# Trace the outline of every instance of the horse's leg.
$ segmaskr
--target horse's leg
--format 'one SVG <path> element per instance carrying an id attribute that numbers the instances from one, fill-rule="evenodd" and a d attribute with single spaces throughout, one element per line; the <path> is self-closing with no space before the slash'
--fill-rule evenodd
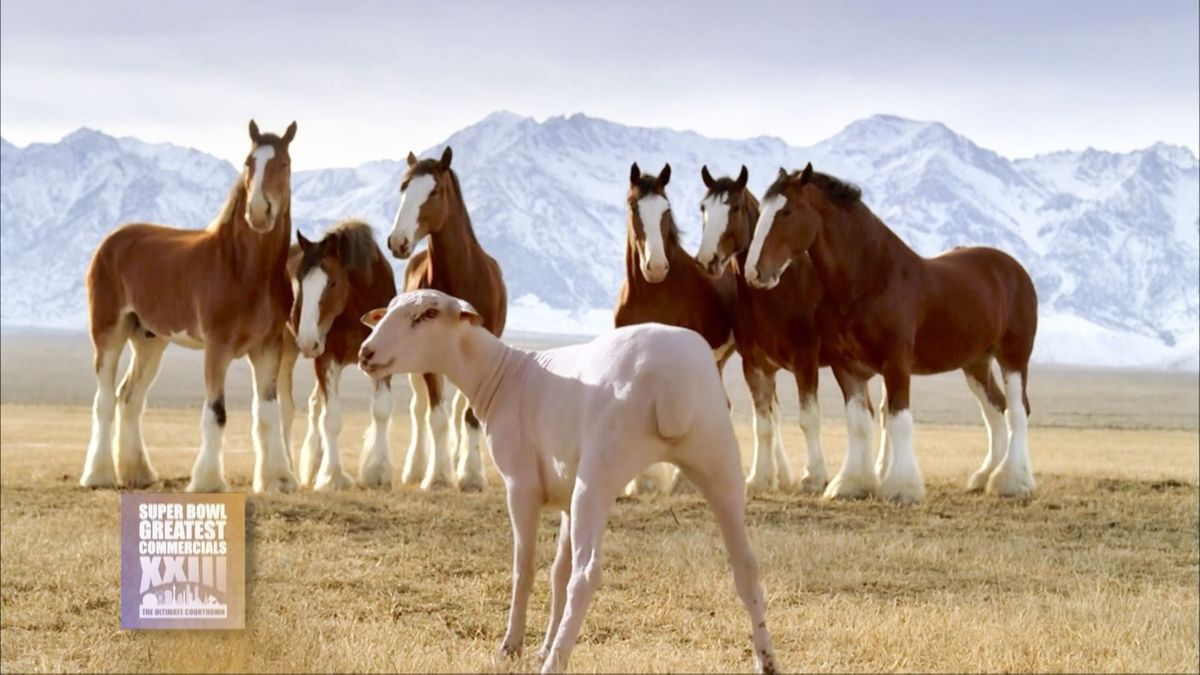
<path id="1" fill-rule="evenodd" d="M 814 352 L 813 357 L 793 366 L 799 401 L 799 423 L 805 436 L 807 456 L 805 470 L 800 486 L 803 492 L 811 494 L 822 494 L 828 481 L 828 475 L 820 442 L 821 416 L 818 398 L 818 379 L 819 363 Z M 781 469 L 781 473 L 791 473 L 790 462 L 785 469 Z M 781 488 L 785 478 L 781 476 Z"/>
<path id="2" fill-rule="evenodd" d="M 867 380 L 839 368 L 832 369 L 844 396 L 847 420 L 847 451 L 841 468 L 826 488 L 824 495 L 826 499 L 860 499 L 870 496 L 876 488 L 876 479 L 869 462 L 870 447 L 874 426 Z"/>
<path id="3" fill-rule="evenodd" d="M 285 454 L 282 423 L 277 388 L 282 352 L 282 335 L 277 335 L 249 353 L 254 389 L 254 397 L 252 409 L 253 438 L 256 454 L 252 487 L 254 492 L 277 491 L 289 492 L 296 489 L 297 483 Z"/>
<path id="4" fill-rule="evenodd" d="M 424 376 L 419 374 L 410 374 L 409 379 L 413 394 L 410 404 L 410 418 L 411 422 L 410 441 L 401 476 L 403 484 L 419 484 L 425 472 L 427 461 L 427 438 L 428 434 L 426 421 L 429 407 L 429 395 Z"/>
<path id="5" fill-rule="evenodd" d="M 771 673 L 776 671 L 771 637 L 766 627 L 764 595 L 760 583 L 758 566 L 751 548 L 745 523 L 744 496 L 736 481 L 736 468 L 741 465 L 735 437 L 727 431 L 728 439 L 703 438 L 702 447 L 680 458 L 683 469 L 697 485 L 715 515 L 722 534 L 736 589 L 750 618 L 756 662 L 760 671 Z"/>
<path id="6" fill-rule="evenodd" d="M 308 399 L 307 429 L 298 461 L 299 482 L 302 486 L 311 487 L 322 459 L 323 451 L 320 428 L 320 421 L 324 405 L 324 395 L 318 378 Z M 314 359 L 314 369 L 319 371 L 319 367 Z"/>
<path id="7" fill-rule="evenodd" d="M 459 389 L 453 398 L 450 410 L 450 441 L 451 457 L 455 468 L 460 464 L 465 448 L 466 433 L 464 427 L 467 410 L 469 406 L 469 402 Z"/>
<path id="8" fill-rule="evenodd" d="M 880 436 L 875 465 L 875 471 L 878 481 L 883 481 L 892 462 L 892 446 L 891 439 L 888 434 L 887 417 L 887 389 L 885 383 L 881 389 L 881 400 L 879 405 L 880 427 Z"/>
<path id="9" fill-rule="evenodd" d="M 227 490 L 221 448 L 226 416 L 224 390 L 226 375 L 233 356 L 224 345 L 211 340 L 205 350 L 205 372 L 206 396 L 202 416 L 202 445 L 192 469 L 191 481 L 186 489 L 190 492 L 222 492 Z"/>
<path id="10" fill-rule="evenodd" d="M 1006 393 L 1008 403 L 1006 413 L 1008 423 L 1009 441 L 1008 450 L 1000 464 L 989 478 L 987 488 L 988 492 L 999 496 L 1025 498 L 1032 496 L 1035 488 L 1035 482 L 1028 453 L 1027 420 L 1029 412 L 1029 405 L 1026 392 L 1026 383 L 1028 371 L 1027 364 L 1023 364 L 1019 369 L 1006 369 L 1002 363 Z"/>
<path id="11" fill-rule="evenodd" d="M 364 487 L 390 488 L 392 480 L 392 469 L 388 441 L 388 431 L 392 411 L 391 376 L 373 380 L 372 421 L 364 438 L 363 453 L 359 470 L 359 483 Z"/>
<path id="12" fill-rule="evenodd" d="M 116 376 L 122 350 L 131 332 L 133 324 L 131 316 L 118 316 L 110 321 L 103 321 L 97 316 L 92 317 L 92 338 L 94 346 L 94 371 L 97 384 L 97 391 L 94 399 L 91 437 L 79 483 L 85 487 L 116 487 L 117 479 L 112 446 L 113 436 L 113 425 L 116 409 Z"/>
<path id="13" fill-rule="evenodd" d="M 127 488 L 142 488 L 157 482 L 158 477 L 147 454 L 141 432 L 141 421 L 148 391 L 157 376 L 167 341 L 141 330 L 134 330 L 131 337 L 132 347 L 132 357 L 129 368 L 117 391 L 119 427 L 117 469 L 123 486 Z"/>
<path id="14" fill-rule="evenodd" d="M 291 444 L 295 410 L 293 383 L 294 368 L 299 355 L 294 339 L 286 331 L 283 336 L 281 345 L 282 351 L 277 386 L 280 403 L 284 448 L 284 452 L 289 464 L 289 468 L 295 472 L 296 467 L 293 461 Z"/>
<path id="15" fill-rule="evenodd" d="M 561 520 L 557 543 L 557 552 L 552 565 L 550 576 L 550 607 L 547 631 L 538 653 L 538 661 L 545 661 L 549 654 L 560 624 L 566 603 L 567 587 L 571 575 L 572 559 L 570 529 L 570 514 L 564 510 L 561 514 Z"/>
<path id="16" fill-rule="evenodd" d="M 888 437 L 887 441 L 891 446 L 891 459 L 884 478 L 880 483 L 877 493 L 881 498 L 902 503 L 914 503 L 922 501 L 925 496 L 925 487 L 914 450 L 913 423 L 909 399 L 910 371 L 910 358 L 905 356 L 892 360 L 884 366 L 883 374 L 888 404 L 886 426 Z"/>
<path id="17" fill-rule="evenodd" d="M 325 375 L 319 380 L 323 390 L 324 403 L 320 422 L 320 428 L 323 450 L 322 459 L 314 483 L 314 489 L 320 491 L 339 491 L 349 489 L 354 483 L 342 468 L 338 442 L 342 424 L 342 415 L 340 401 L 340 382 L 343 366 L 334 359 L 323 354 L 317 361 Z"/>
<path id="18" fill-rule="evenodd" d="M 526 629 L 527 609 L 531 589 L 536 575 L 535 567 L 536 547 L 542 497 L 540 486 L 525 485 L 518 487 L 509 487 L 507 499 L 514 540 L 513 559 L 513 584 L 510 611 L 506 633 L 497 655 L 502 658 L 517 657 L 521 656 Z"/>
<path id="19" fill-rule="evenodd" d="M 750 392 L 754 410 L 753 427 L 755 438 L 754 452 L 750 473 L 745 482 L 745 492 L 750 496 L 778 488 L 778 476 L 777 457 L 774 446 L 776 438 L 781 432 L 776 426 L 776 419 L 772 413 L 776 400 L 776 384 L 774 373 L 768 373 L 752 359 L 743 354 L 743 374 Z"/>
<path id="20" fill-rule="evenodd" d="M 1005 417 L 1006 400 L 991 371 L 991 357 L 986 357 L 963 368 L 969 389 L 978 401 L 987 432 L 988 440 L 988 450 L 981 466 L 970 477 L 967 484 L 967 491 L 972 492 L 983 491 L 991 474 L 1000 463 L 1007 451 L 1008 441 L 1008 433 Z"/>
<path id="21" fill-rule="evenodd" d="M 465 396 L 461 391 L 456 394 L 456 406 L 458 398 L 462 398 L 465 402 L 462 420 L 458 427 L 461 441 L 457 477 L 459 489 L 463 491 L 482 491 L 486 486 L 486 479 L 484 475 L 480 445 L 481 428 L 480 423 L 473 410 L 465 400 Z"/>
<path id="22" fill-rule="evenodd" d="M 429 394 L 428 426 L 433 445 L 431 458 L 426 468 L 426 473 L 421 485 L 424 490 L 452 487 L 455 479 L 453 465 L 449 455 L 449 424 L 446 401 L 444 399 L 444 381 L 441 375 L 425 374 L 424 378 Z"/>

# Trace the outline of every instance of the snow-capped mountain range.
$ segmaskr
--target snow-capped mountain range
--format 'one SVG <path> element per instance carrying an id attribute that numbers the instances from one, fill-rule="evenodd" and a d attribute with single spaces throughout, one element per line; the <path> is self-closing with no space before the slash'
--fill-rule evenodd
<path id="1" fill-rule="evenodd" d="M 979 146 L 941 124 L 881 115 L 857 121 L 832 137 L 808 148 L 790 146 L 778 138 L 711 139 L 692 132 L 627 126 L 579 114 L 542 121 L 500 111 L 458 132 L 426 153 L 451 145 L 477 235 L 502 265 L 511 298 L 510 328 L 563 333 L 595 332 L 607 327 L 623 271 L 626 179 L 632 160 L 651 173 L 670 161 L 674 173 L 667 191 L 686 246 L 694 252 L 699 240 L 700 165 L 707 164 L 714 175 L 735 173 L 743 163 L 749 168 L 751 188 L 759 195 L 780 167 L 797 168 L 806 163 L 861 185 L 867 204 L 920 254 L 932 255 L 956 245 L 986 244 L 1012 252 L 1032 272 L 1041 300 L 1041 320 L 1035 358 L 1044 361 L 1121 366 L 1200 369 L 1200 166 L 1190 149 L 1162 144 L 1131 152 L 1067 151 L 1014 161 Z M 56 143 L 17 147 L 0 138 L 0 320 L 2 324 L 85 328 L 84 274 L 94 246 L 119 223 L 136 220 L 203 228 L 213 219 L 238 172 L 232 164 L 199 151 L 80 129 Z M 400 158 L 372 161 L 355 168 L 304 171 L 293 174 L 293 222 L 312 236 L 342 217 L 365 217 L 382 241 L 391 227 L 405 162 Z M 301 133 L 292 155 L 304 153 Z"/>

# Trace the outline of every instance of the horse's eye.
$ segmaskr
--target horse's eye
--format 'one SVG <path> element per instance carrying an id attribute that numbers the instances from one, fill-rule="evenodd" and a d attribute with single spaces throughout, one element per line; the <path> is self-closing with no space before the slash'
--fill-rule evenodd
<path id="1" fill-rule="evenodd" d="M 788 216 L 791 214 L 792 210 L 793 209 L 787 208 L 780 210 L 779 214 L 783 216 Z"/>
<path id="2" fill-rule="evenodd" d="M 337 281 L 335 280 L 330 280 L 329 283 L 329 288 L 333 288 L 337 286 Z"/>
<path id="3" fill-rule="evenodd" d="M 700 207 L 701 213 L 706 212 L 706 207 L 702 204 Z"/>

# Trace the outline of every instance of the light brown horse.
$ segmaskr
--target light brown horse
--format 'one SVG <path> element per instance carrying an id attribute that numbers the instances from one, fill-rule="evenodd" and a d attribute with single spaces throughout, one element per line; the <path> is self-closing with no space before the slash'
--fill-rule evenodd
<path id="1" fill-rule="evenodd" d="M 732 317 L 736 283 L 731 272 L 713 278 L 705 273 L 680 244 L 678 231 L 665 191 L 670 179 L 671 169 L 668 163 L 657 176 L 641 172 L 636 162 L 631 165 L 627 205 L 628 214 L 625 278 L 619 292 L 614 318 L 615 327 L 654 322 L 687 328 L 701 334 L 713 351 L 720 372 L 734 348 Z M 649 469 L 630 485 L 627 493 L 661 491 L 668 487 L 660 465 Z"/>
<path id="2" fill-rule="evenodd" d="M 352 487 L 352 480 L 342 471 L 338 442 L 342 420 L 339 396 L 340 377 L 344 366 L 356 364 L 360 346 L 371 331 L 359 319 L 372 308 L 385 307 L 396 294 L 394 274 L 367 223 L 357 220 L 346 220 L 334 226 L 316 243 L 298 233 L 298 245 L 292 247 L 288 266 L 296 294 L 290 318 L 299 351 L 313 360 L 316 382 L 309 400 L 307 431 L 298 460 L 299 483 L 320 490 L 340 490 Z M 373 379 L 372 421 L 366 434 L 358 474 L 359 484 L 365 487 L 389 487 L 392 475 L 387 436 L 392 407 L 390 376 Z M 287 350 L 283 371 L 287 373 L 294 364 L 296 349 Z M 281 384 L 282 395 L 291 410 L 292 389 Z"/>
<path id="3" fill-rule="evenodd" d="M 94 346 L 97 384 L 91 440 L 80 484 L 93 487 L 123 485 L 130 488 L 147 486 L 158 480 L 141 438 L 140 423 L 146 395 L 157 374 L 163 352 L 169 342 L 205 350 L 206 399 L 202 415 L 202 446 L 192 471 L 189 492 L 207 492 L 227 490 L 220 447 L 226 418 L 223 387 L 230 361 L 248 355 L 254 373 L 254 438 L 256 453 L 253 490 L 294 489 L 295 481 L 284 448 L 275 382 L 280 368 L 281 342 L 292 300 L 286 265 L 291 234 L 289 145 L 297 132 L 294 121 L 282 137 L 260 133 L 254 121 L 248 126 L 252 145 L 243 170 L 219 216 L 204 230 L 184 230 L 140 223 L 125 225 L 108 236 L 95 252 L 87 276 L 91 336 Z M 126 342 L 132 342 L 133 358 L 119 389 L 113 388 L 120 355 Z M 114 467 L 112 448 L 113 417 L 119 411 L 118 458 Z"/>
<path id="4" fill-rule="evenodd" d="M 457 175 L 451 168 L 452 150 L 447 146 L 439 159 L 419 159 L 410 152 L 407 159 L 408 169 L 400 187 L 400 201 L 393 229 L 388 238 L 388 247 L 397 258 L 407 258 L 422 239 L 428 237 L 427 249 L 413 257 L 406 269 L 404 290 L 435 289 L 467 301 L 477 309 L 487 330 L 497 336 L 502 334 L 506 322 L 507 298 L 502 273 L 496 261 L 483 250 L 473 230 Z M 428 374 L 409 377 L 414 393 L 411 405 L 412 435 L 402 474 L 404 484 L 419 482 L 426 489 L 456 485 L 463 491 L 481 490 L 486 484 L 480 450 L 480 424 L 462 393 L 457 394 L 452 408 L 458 458 L 456 472 L 449 454 L 448 422 L 443 400 L 444 383 L 442 375 Z M 432 442 L 432 457 L 426 462 L 427 442 Z"/>
<path id="5" fill-rule="evenodd" d="M 827 484 L 827 473 L 820 445 L 820 413 L 817 396 L 820 343 L 816 327 L 818 307 L 824 295 L 815 271 L 808 259 L 800 258 L 781 275 L 780 283 L 770 291 L 751 287 L 744 279 L 745 262 L 759 214 L 759 202 L 747 187 L 748 171 L 744 165 L 736 178 L 724 177 L 714 179 L 705 165 L 700 172 L 707 191 L 701 202 L 703 232 L 696 261 L 713 276 L 727 270 L 738 282 L 732 329 L 755 407 L 754 427 L 757 445 L 746 490 L 753 493 L 779 488 L 786 491 L 796 487 L 796 478 L 783 447 L 778 401 L 775 392 L 775 376 L 780 367 L 794 374 L 799 396 L 799 420 L 807 444 L 807 465 L 799 486 L 804 492 L 821 493 Z"/>
<path id="6" fill-rule="evenodd" d="M 781 172 L 764 196 L 763 207 L 747 259 L 746 281 L 761 288 L 773 288 L 793 261 L 807 254 L 838 310 L 834 320 L 822 324 L 822 347 L 840 368 L 839 382 L 846 397 L 851 440 L 843 467 L 828 488 L 832 497 L 877 485 L 876 493 L 885 498 L 910 502 L 924 499 L 924 484 L 913 450 L 913 428 L 909 397 L 910 375 L 962 369 L 983 411 L 990 438 L 988 456 L 967 483 L 970 490 L 986 489 L 1002 496 L 1028 497 L 1035 488 L 1027 449 L 1027 374 L 1037 326 L 1037 296 L 1027 271 L 1009 255 L 987 247 L 961 247 L 927 260 L 910 249 L 862 203 L 860 190 L 830 176 L 814 172 L 811 163 L 798 173 Z M 876 473 L 870 470 L 862 429 L 872 413 L 866 395 L 866 381 L 877 372 L 885 378 L 887 415 Z M 1006 388 L 1002 392 L 992 374 L 992 360 L 998 361 Z"/>

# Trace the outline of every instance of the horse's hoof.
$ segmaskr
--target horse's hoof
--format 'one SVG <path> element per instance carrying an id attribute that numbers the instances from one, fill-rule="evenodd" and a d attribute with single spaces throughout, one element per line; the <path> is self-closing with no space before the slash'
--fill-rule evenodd
<path id="1" fill-rule="evenodd" d="M 486 482 L 482 476 L 477 474 L 471 475 L 463 475 L 459 477 L 457 485 L 459 490 L 463 492 L 480 492 L 484 490 L 486 486 Z"/>
<path id="2" fill-rule="evenodd" d="M 315 491 L 344 491 L 353 487 L 353 482 L 341 469 L 334 472 L 326 474 L 318 474 L 314 487 Z"/>
<path id="3" fill-rule="evenodd" d="M 96 471 L 92 472 L 86 472 L 80 477 L 79 484 L 81 487 L 97 489 L 109 489 L 117 487 L 117 483 L 115 475 L 111 472 L 105 472 Z"/>
<path id="4" fill-rule="evenodd" d="M 875 487 L 873 481 L 859 477 L 850 477 L 839 473 L 827 486 L 824 493 L 824 498 L 830 500 L 858 500 L 867 498 L 874 494 Z"/>
<path id="5" fill-rule="evenodd" d="M 907 480 L 899 479 L 889 478 L 881 483 L 875 493 L 881 499 L 901 504 L 915 504 L 923 501 L 925 497 L 925 488 L 923 482 L 918 478 L 911 478 Z"/>
<path id="6" fill-rule="evenodd" d="M 218 476 L 216 477 L 193 477 L 185 490 L 190 493 L 218 493 L 227 492 L 229 488 L 227 482 L 222 478 Z"/>
<path id="7" fill-rule="evenodd" d="M 1028 472 L 1006 470 L 1002 467 L 993 472 L 987 483 L 987 492 L 1000 497 L 1020 499 L 1033 497 L 1035 485 L 1032 475 Z"/>
<path id="8" fill-rule="evenodd" d="M 826 475 L 823 473 L 819 474 L 814 474 L 806 475 L 799 483 L 799 491 L 804 494 L 819 495 L 823 493 L 828 483 Z"/>
<path id="9" fill-rule="evenodd" d="M 282 493 L 287 493 L 295 491 L 299 485 L 289 471 L 270 479 L 255 479 L 253 487 L 253 491 L 257 493 L 277 492 Z"/>
<path id="10" fill-rule="evenodd" d="M 151 486 L 158 482 L 158 476 L 156 471 L 151 466 L 141 461 L 136 468 L 121 472 L 121 483 L 124 488 L 129 489 L 139 489 Z"/>
<path id="11" fill-rule="evenodd" d="M 392 469 L 390 465 L 381 464 L 360 470 L 359 483 L 362 487 L 369 489 L 390 489 L 392 481 Z"/>

